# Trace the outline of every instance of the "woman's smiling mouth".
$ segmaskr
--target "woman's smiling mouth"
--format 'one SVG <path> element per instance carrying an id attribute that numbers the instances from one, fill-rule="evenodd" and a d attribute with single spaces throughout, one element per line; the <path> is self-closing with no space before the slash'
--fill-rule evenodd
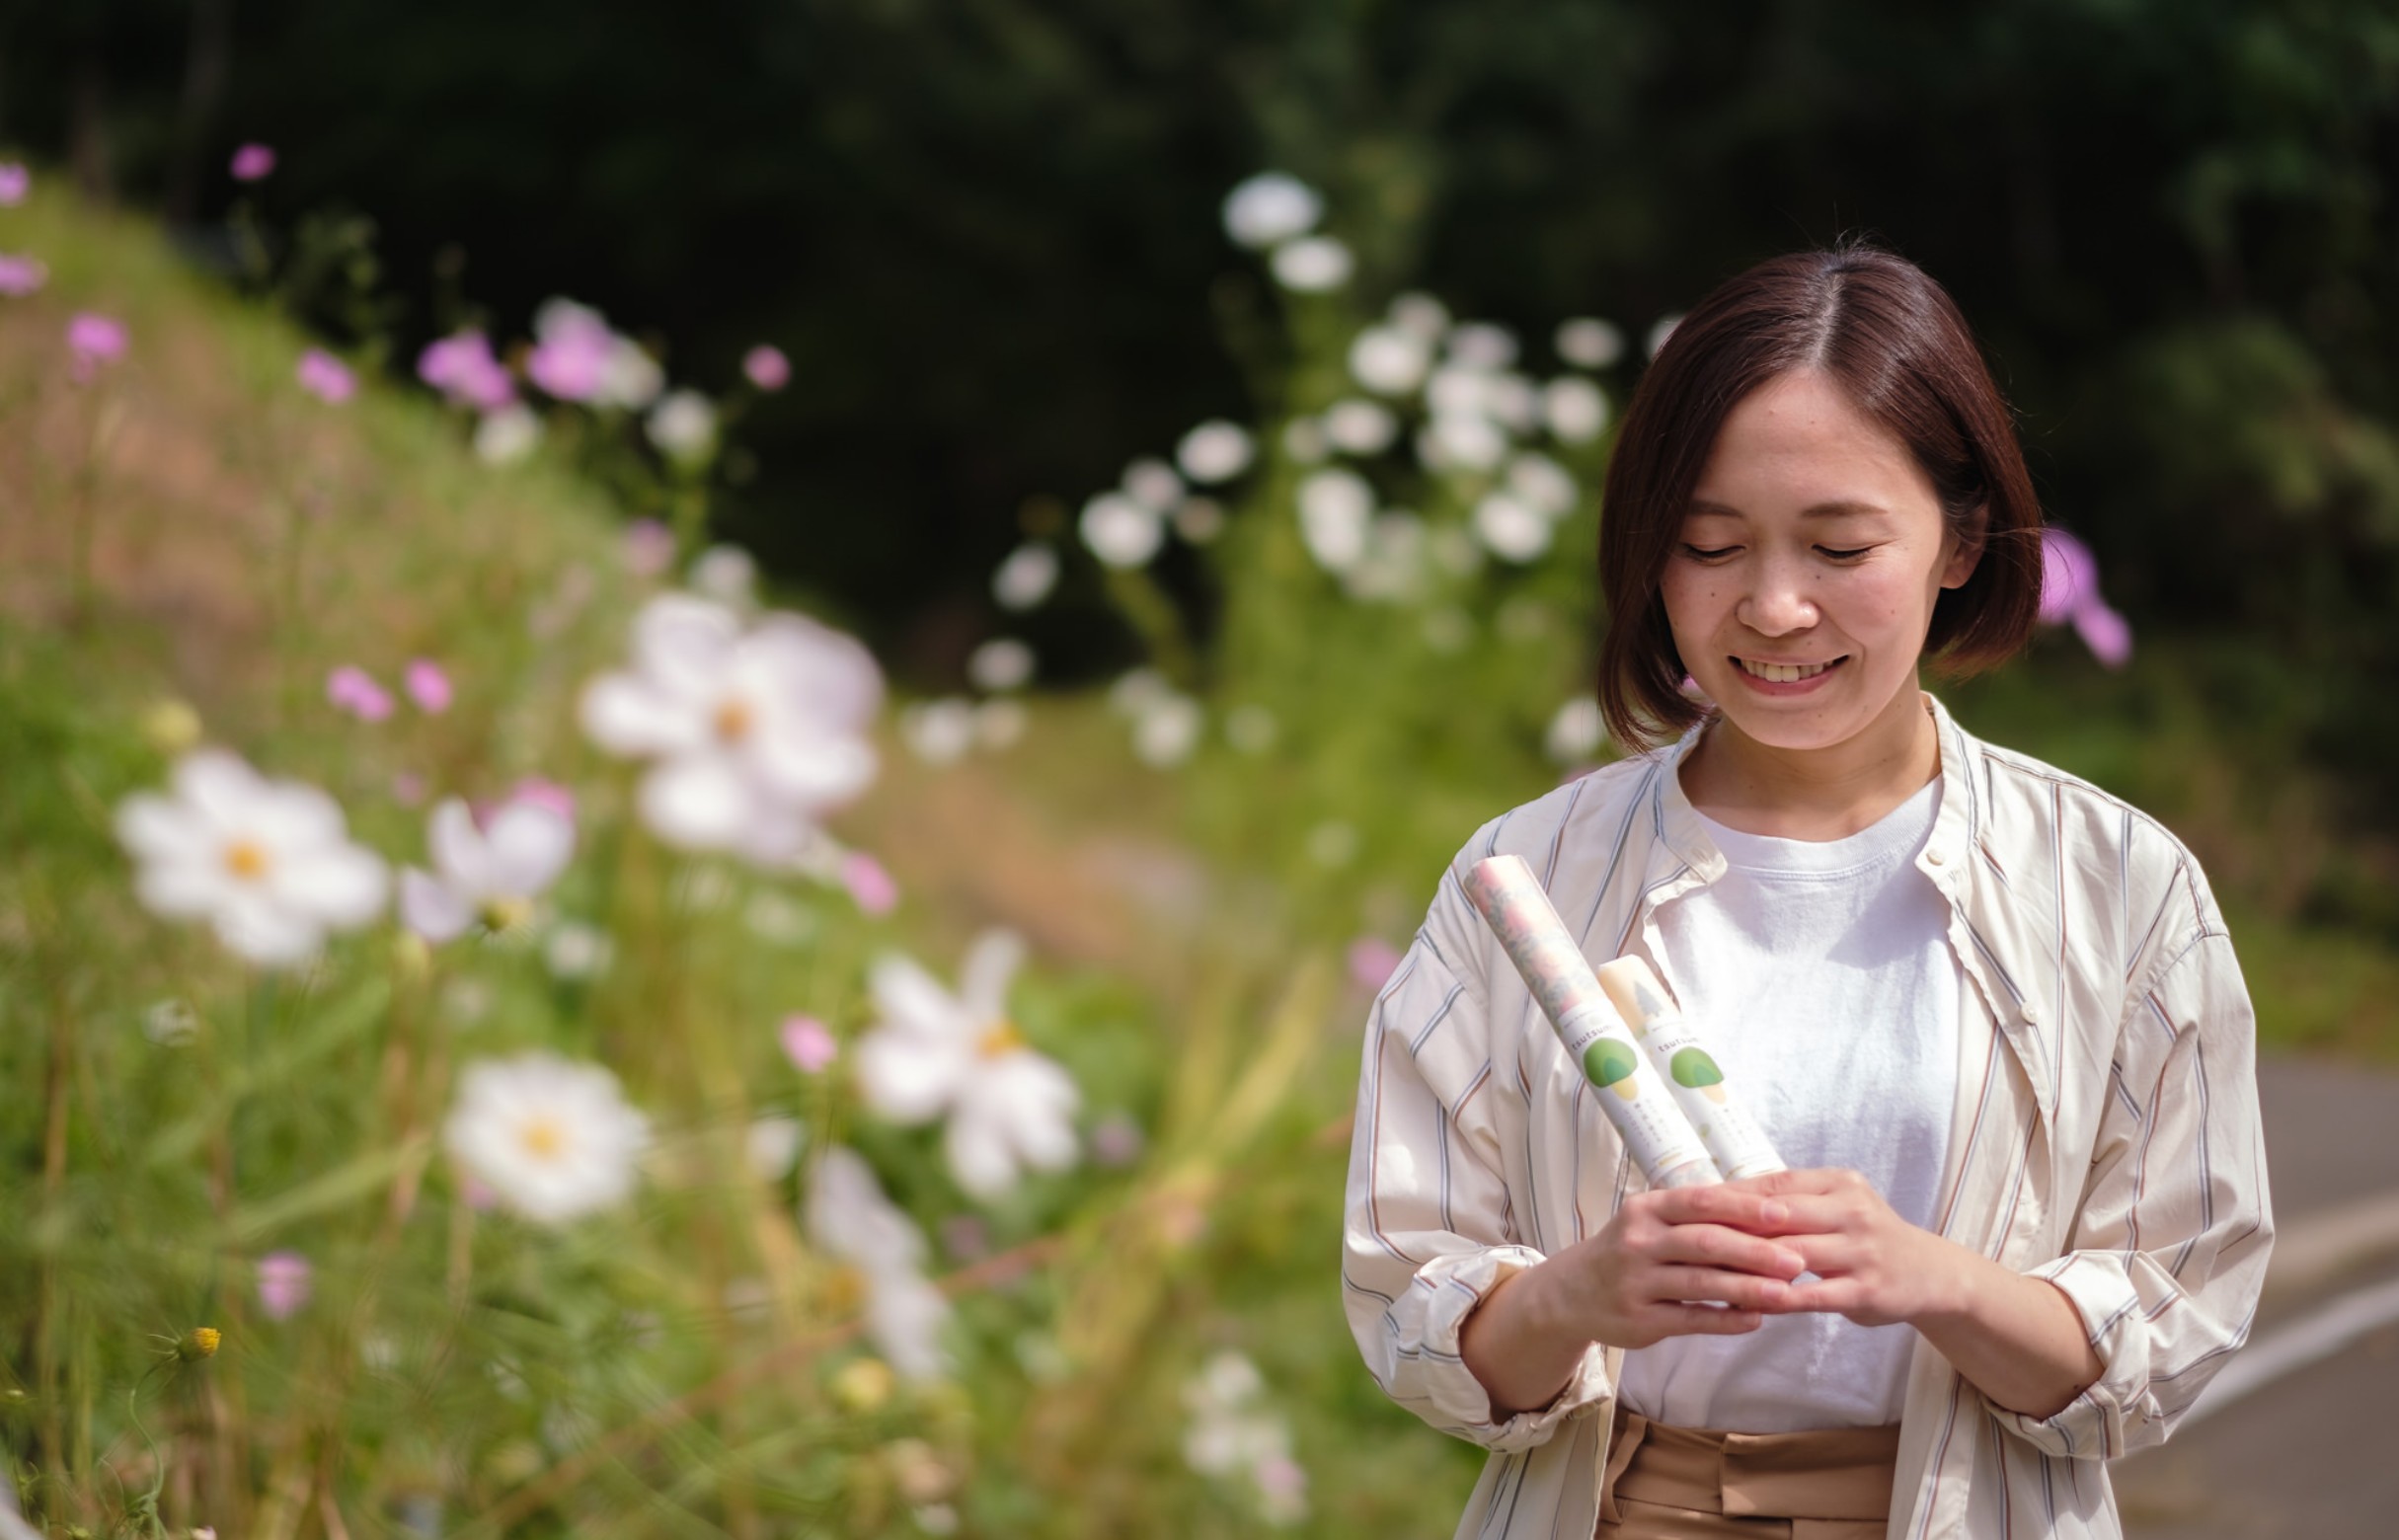
<path id="1" fill-rule="evenodd" d="M 1787 684 L 1811 680 L 1847 661 L 1847 654 L 1824 661 L 1809 663 L 1798 663 L 1757 660 L 1737 656 L 1730 658 L 1744 675 L 1751 679 L 1768 683 Z"/>

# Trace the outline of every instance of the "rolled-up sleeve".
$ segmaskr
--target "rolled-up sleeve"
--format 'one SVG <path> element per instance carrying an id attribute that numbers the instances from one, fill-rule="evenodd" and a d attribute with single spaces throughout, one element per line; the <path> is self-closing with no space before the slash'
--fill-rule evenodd
<path id="1" fill-rule="evenodd" d="M 2274 1233 L 2255 1087 L 2254 1015 L 2229 940 L 2211 927 L 2158 960 L 2148 978 L 2132 990 L 2119 1033 L 2109 1097 L 2069 1252 L 2031 1273 L 2050 1280 L 2074 1304 L 2103 1367 L 2099 1379 L 2050 1419 L 2037 1419 L 1992 1408 L 2004 1426 L 2051 1455 L 2105 1460 L 2162 1440 L 2248 1335 Z"/>
<path id="2" fill-rule="evenodd" d="M 1541 1252 L 1517 1243 L 1493 1122 L 1494 1079 L 1484 1002 L 1464 962 L 1468 942 L 1438 901 L 1433 915 L 1375 1003 L 1366 1028 L 1346 1200 L 1343 1275 L 1345 1313 L 1369 1370 L 1389 1397 L 1438 1429 L 1497 1451 L 1515 1451 L 1545 1442 L 1566 1418 L 1609 1394 L 1604 1352 L 1595 1345 L 1587 1349 L 1561 1394 L 1545 1407 L 1495 1420 L 1489 1397 L 1460 1354 L 1460 1331 L 1469 1314 L 1506 1278 L 1544 1260 Z"/>

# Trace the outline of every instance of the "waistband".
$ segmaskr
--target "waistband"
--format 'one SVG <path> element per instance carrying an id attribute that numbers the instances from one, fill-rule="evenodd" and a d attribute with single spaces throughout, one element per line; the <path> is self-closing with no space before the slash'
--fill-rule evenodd
<path id="1" fill-rule="evenodd" d="M 1763 1434 L 1748 1434 L 1672 1426 L 1627 1412 L 1619 1402 L 1602 1488 L 1601 1518 L 1621 1523 L 1617 1498 L 1735 1517 L 1874 1521 L 1888 1519 L 1899 1441 L 1898 1425 Z"/>

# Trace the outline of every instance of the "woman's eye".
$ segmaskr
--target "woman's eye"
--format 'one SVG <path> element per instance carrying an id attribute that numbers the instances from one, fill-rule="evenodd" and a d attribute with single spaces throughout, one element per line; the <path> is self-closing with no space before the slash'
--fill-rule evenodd
<path id="1" fill-rule="evenodd" d="M 1702 561 L 1715 561 L 1731 556 L 1739 551 L 1740 547 L 1707 548 L 1686 544 L 1683 547 L 1684 553 L 1694 559 Z"/>
<path id="2" fill-rule="evenodd" d="M 1852 561 L 1869 554 L 1872 548 L 1843 549 L 1819 548 L 1820 553 L 1830 559 L 1837 561 Z"/>

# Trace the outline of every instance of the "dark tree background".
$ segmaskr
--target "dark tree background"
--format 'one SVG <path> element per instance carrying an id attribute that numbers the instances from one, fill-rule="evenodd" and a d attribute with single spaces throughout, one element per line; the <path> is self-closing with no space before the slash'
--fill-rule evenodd
<path id="1" fill-rule="evenodd" d="M 2146 632 L 2219 639 L 2230 685 L 2275 697 L 2320 754 L 2388 783 L 2398 758 L 2399 575 L 2399 4 L 2392 0 L 1829 0 L 1689 6 L 1603 0 L 689 0 L 674 6 L 607 0 L 87 0 L 17 8 L 0 26 L 0 136 L 59 159 L 93 190 L 158 206 L 197 233 L 223 216 L 230 146 L 263 138 L 283 154 L 267 195 L 276 216 L 341 205 L 372 217 L 405 345 L 456 320 L 462 296 L 510 333 L 548 293 L 574 294 L 670 348 L 672 375 L 721 384 L 753 340 L 783 345 L 799 376 L 744 427 L 760 470 L 727 506 L 727 527 L 929 677 L 984 631 L 984 577 L 1045 494 L 1076 499 L 1206 414 L 1250 409 L 1218 325 L 1247 269 L 1217 230 L 1218 199 L 1244 174 L 1277 165 L 1329 190 L 1336 228 L 1359 243 L 1365 293 L 1421 282 L 1468 312 L 1538 328 L 1566 314 L 1603 313 L 1638 331 L 1760 255 L 1867 231 L 1919 261 L 1951 286 L 1983 335 L 2020 409 L 2051 513 L 2099 547 L 2112 596 Z M 1105 653 L 1099 633 L 1039 638 L 1052 658 Z"/>

